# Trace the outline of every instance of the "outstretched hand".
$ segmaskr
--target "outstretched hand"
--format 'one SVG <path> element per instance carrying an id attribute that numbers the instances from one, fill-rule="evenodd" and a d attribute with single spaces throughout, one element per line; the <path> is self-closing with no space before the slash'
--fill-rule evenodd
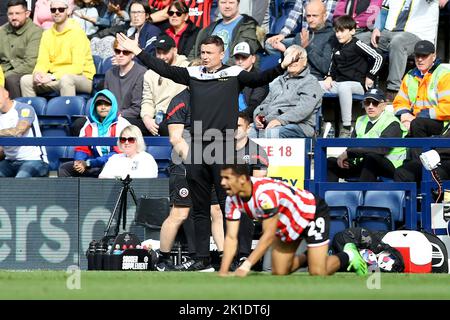
<path id="1" fill-rule="evenodd" d="M 139 46 L 139 45 L 136 38 L 136 40 L 133 40 L 129 38 L 124 34 L 122 33 L 118 33 L 116 36 L 116 38 L 120 46 L 121 46 L 125 49 L 132 52 L 136 55 L 137 55 L 142 52 L 142 50 Z"/>
<path id="2" fill-rule="evenodd" d="M 290 65 L 295 62 L 299 61 L 300 57 L 300 53 L 291 51 L 290 53 L 285 56 L 281 65 L 282 68 L 285 69 Z"/>

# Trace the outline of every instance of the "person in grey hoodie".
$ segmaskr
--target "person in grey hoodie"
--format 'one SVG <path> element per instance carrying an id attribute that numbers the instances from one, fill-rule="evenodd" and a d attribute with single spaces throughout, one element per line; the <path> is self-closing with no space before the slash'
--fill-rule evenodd
<path id="1" fill-rule="evenodd" d="M 279 76 L 270 84 L 270 88 L 268 96 L 254 112 L 254 125 L 248 135 L 252 138 L 296 138 L 313 137 L 315 130 L 316 114 L 320 107 L 322 99 L 323 93 L 318 81 L 310 72 L 309 67 L 307 67 L 307 53 L 305 49 L 297 45 L 292 45 L 285 51 L 285 55 L 293 54 L 298 51 L 299 57 L 297 62 L 291 64 L 283 75 Z"/>

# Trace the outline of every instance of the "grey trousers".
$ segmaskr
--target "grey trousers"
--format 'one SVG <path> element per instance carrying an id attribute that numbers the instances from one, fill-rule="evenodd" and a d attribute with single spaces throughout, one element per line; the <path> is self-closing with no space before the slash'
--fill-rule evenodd
<path id="1" fill-rule="evenodd" d="M 394 32 L 386 30 L 382 30 L 378 44 L 379 49 L 385 52 L 389 52 L 389 74 L 387 80 L 387 90 L 399 91 L 402 79 L 406 68 L 408 56 L 412 54 L 416 43 L 421 40 L 418 36 L 408 32 Z M 365 43 L 370 45 L 371 41 L 371 32 L 368 32 L 358 35 L 358 38 Z"/>
<path id="2" fill-rule="evenodd" d="M 339 82 L 333 81 L 330 89 L 326 90 L 323 85 L 324 81 L 319 81 L 320 84 L 325 93 L 330 93 L 337 94 L 339 101 L 340 105 L 342 122 L 344 126 L 351 126 L 352 120 L 352 111 L 353 99 L 352 95 L 357 94 L 364 95 L 364 89 L 360 82 L 352 81 L 347 81 Z"/>

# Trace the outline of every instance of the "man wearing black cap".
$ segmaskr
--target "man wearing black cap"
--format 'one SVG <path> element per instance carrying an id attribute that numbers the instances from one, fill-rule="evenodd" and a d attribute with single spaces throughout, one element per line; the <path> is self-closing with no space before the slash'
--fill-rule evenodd
<path id="1" fill-rule="evenodd" d="M 124 128 L 130 124 L 126 119 L 119 115 L 118 110 L 118 103 L 115 96 L 110 90 L 105 89 L 98 92 L 94 97 L 89 107 L 89 114 L 87 120 L 81 129 L 79 135 L 81 137 L 118 137 Z M 110 157 L 115 154 L 120 152 L 117 146 L 77 146 L 75 149 L 74 161 L 67 162 L 61 165 L 58 171 L 58 177 L 98 177 L 103 167 Z"/>
<path id="2" fill-rule="evenodd" d="M 162 77 L 152 70 L 147 70 L 144 75 L 141 110 L 140 115 L 148 131 L 153 135 L 167 135 L 167 126 L 165 121 L 156 124 L 155 117 L 158 112 L 165 115 L 172 98 L 185 89 L 185 85 L 176 83 L 169 79 Z M 174 40 L 166 34 L 161 34 L 154 43 L 156 50 L 156 57 L 162 60 L 171 66 L 186 67 L 190 64 L 184 55 L 178 55 L 177 47 Z"/>
<path id="3" fill-rule="evenodd" d="M 328 181 L 335 182 L 342 178 L 358 177 L 360 182 L 376 182 L 379 176 L 393 178 L 395 169 L 401 165 L 406 157 L 406 148 L 397 148 L 381 147 L 377 148 L 356 147 L 352 148 L 348 148 L 337 158 L 327 158 L 328 172 Z M 406 136 L 407 130 L 392 112 L 385 110 L 385 95 L 380 89 L 371 89 L 364 95 L 363 105 L 367 114 L 358 118 L 352 136 L 358 138 L 400 138 Z"/>
<path id="4" fill-rule="evenodd" d="M 261 104 L 261 103 L 269 93 L 269 85 L 265 85 L 257 88 L 244 87 L 241 92 L 239 98 L 239 111 L 244 112 L 252 119 L 255 108 Z M 260 71 L 255 67 L 256 55 L 253 51 L 250 46 L 247 42 L 240 42 L 234 47 L 232 56 L 234 59 L 236 65 L 242 67 L 245 71 L 252 72 L 256 72 Z"/>
<path id="5" fill-rule="evenodd" d="M 428 137 L 434 135 L 440 135 L 445 127 L 445 122 L 450 120 L 450 71 L 447 67 L 442 66 L 440 60 L 436 58 L 435 46 L 429 41 L 424 40 L 416 43 L 414 50 L 416 68 L 408 72 L 403 79 L 400 90 L 393 103 L 395 114 L 400 117 L 401 122 L 409 129 L 409 136 L 414 137 Z M 412 151 L 412 158 L 418 157 L 418 151 Z"/>

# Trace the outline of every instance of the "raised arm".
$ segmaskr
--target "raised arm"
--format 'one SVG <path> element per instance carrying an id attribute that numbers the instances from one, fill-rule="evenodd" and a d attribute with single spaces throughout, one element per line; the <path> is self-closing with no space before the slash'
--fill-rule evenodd
<path id="1" fill-rule="evenodd" d="M 134 53 L 141 62 L 148 68 L 154 71 L 163 77 L 173 80 L 175 82 L 185 85 L 189 85 L 189 74 L 186 68 L 171 66 L 166 63 L 162 60 L 154 57 L 149 54 L 140 48 L 137 42 L 126 37 L 122 32 L 117 35 L 117 39 L 120 45 L 126 49 Z"/>

